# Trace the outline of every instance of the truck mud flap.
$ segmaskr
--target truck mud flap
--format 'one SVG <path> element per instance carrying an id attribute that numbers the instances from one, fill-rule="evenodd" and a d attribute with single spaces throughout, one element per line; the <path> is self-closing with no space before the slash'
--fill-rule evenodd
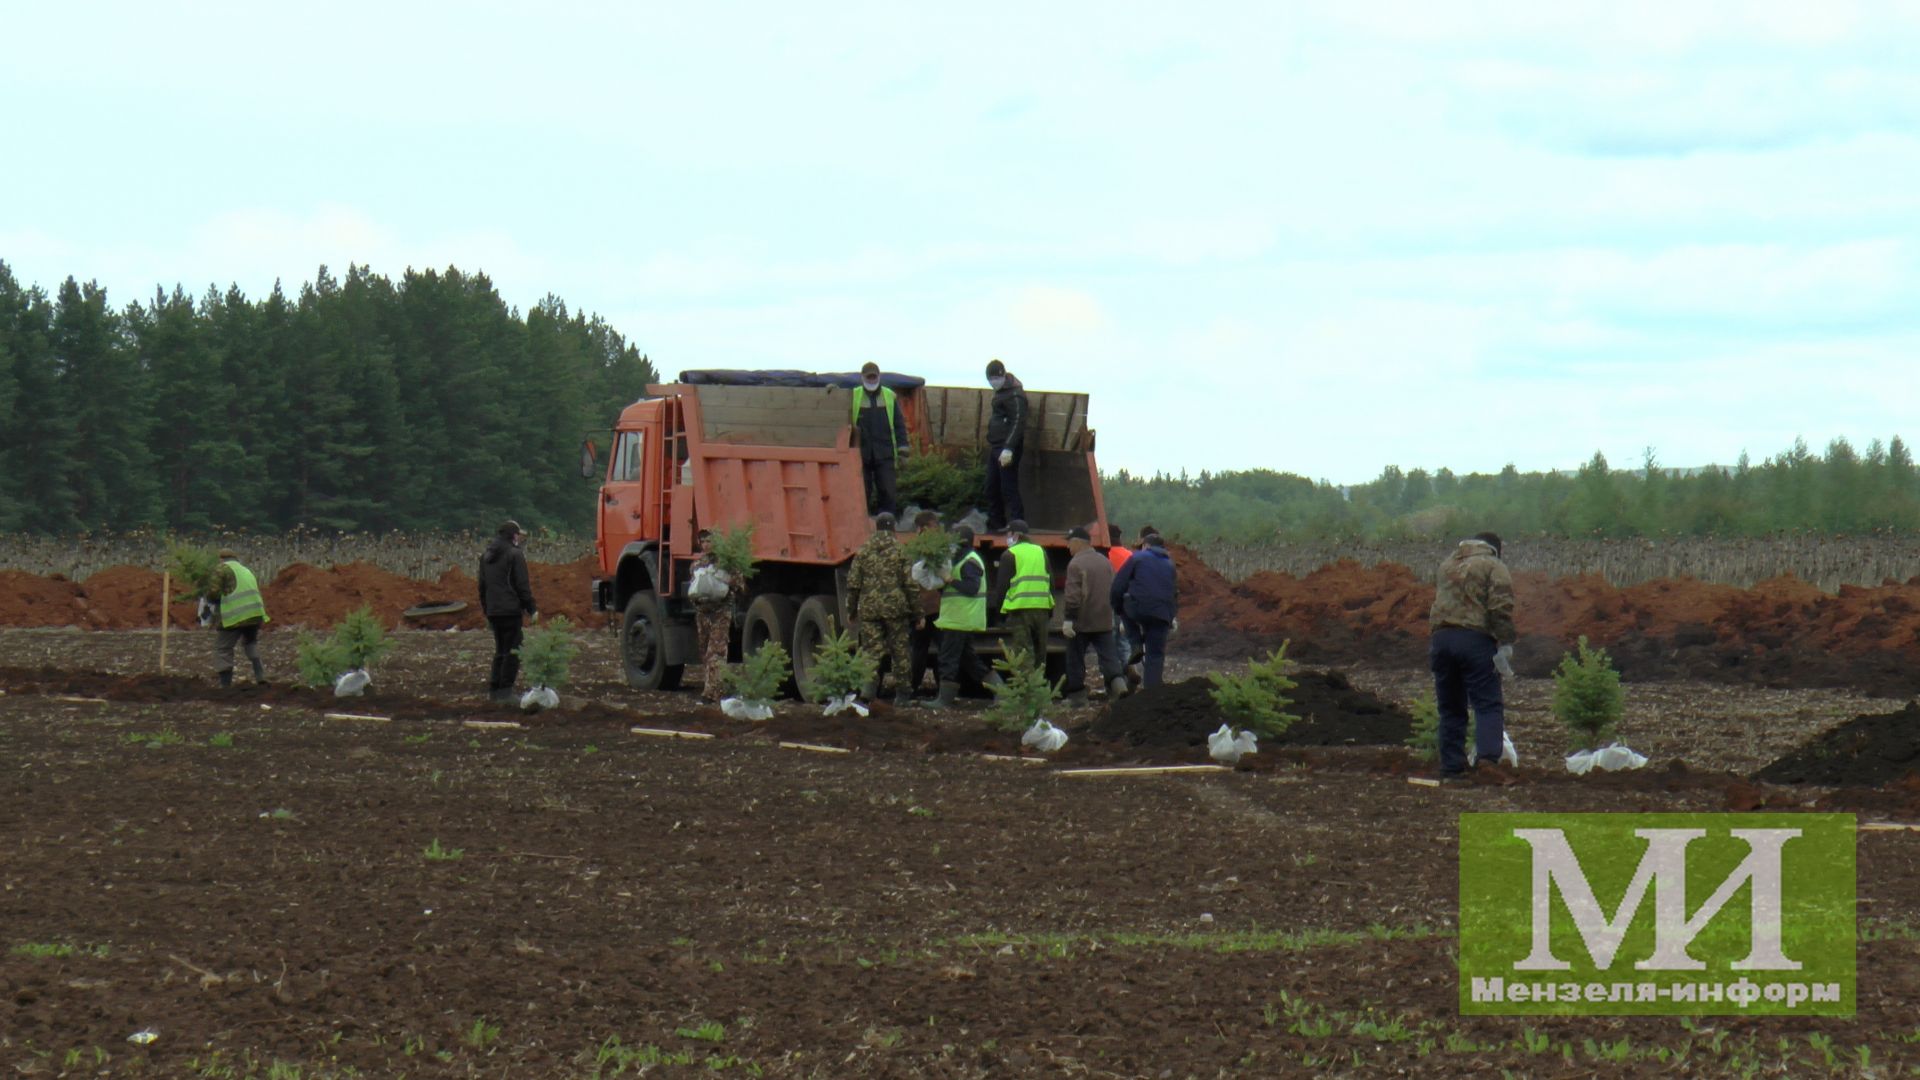
<path id="1" fill-rule="evenodd" d="M 697 664 L 700 659 L 697 654 L 697 640 L 694 626 L 690 623 L 670 622 L 664 627 L 663 638 L 664 662 L 671 666 Z"/>

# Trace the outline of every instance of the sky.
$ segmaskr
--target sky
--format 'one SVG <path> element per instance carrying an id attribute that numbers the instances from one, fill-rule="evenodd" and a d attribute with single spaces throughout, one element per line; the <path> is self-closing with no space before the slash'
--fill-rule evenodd
<path id="1" fill-rule="evenodd" d="M 396 278 L 409 267 L 481 270 L 522 310 L 549 294 L 604 317 L 669 373 L 706 366 L 848 370 L 867 360 L 943 384 L 982 385 L 985 361 L 998 357 L 1033 390 L 1087 390 L 1102 468 L 1140 473 L 1269 468 L 1349 484 L 1394 465 L 1460 472 L 1575 468 L 1598 450 L 1625 468 L 1650 448 L 1670 467 L 1769 457 L 1792 444 L 1920 434 L 1920 2 L 1399 2 L 784 4 L 718 3 L 29 5 L 10 8 L 0 56 L 0 258 L 26 283 L 97 279 L 116 303 L 234 283 L 253 296 L 355 262 Z"/>

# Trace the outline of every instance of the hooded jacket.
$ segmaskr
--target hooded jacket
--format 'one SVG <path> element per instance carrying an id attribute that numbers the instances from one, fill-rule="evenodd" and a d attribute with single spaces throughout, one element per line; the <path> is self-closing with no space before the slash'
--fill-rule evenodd
<path id="1" fill-rule="evenodd" d="M 1008 371 L 1001 387 L 993 393 L 986 437 L 989 446 L 996 449 L 1006 449 L 1018 452 L 1021 448 L 1027 419 L 1027 400 L 1023 385 L 1017 377 Z"/>
<path id="2" fill-rule="evenodd" d="M 511 617 L 522 614 L 531 615 L 537 610 L 531 588 L 524 551 L 506 538 L 496 536 L 489 544 L 480 560 L 478 575 L 479 595 L 483 613 L 489 618 Z"/>
<path id="3" fill-rule="evenodd" d="M 1461 542 L 1440 568 L 1437 577 L 1436 597 L 1430 612 L 1430 629 L 1460 628 L 1485 632 L 1501 644 L 1511 644 L 1517 636 L 1514 620 L 1515 602 L 1510 572 L 1490 544 L 1475 538 Z"/>
<path id="4" fill-rule="evenodd" d="M 1113 608 L 1132 619 L 1152 619 L 1169 622 L 1177 617 L 1177 581 L 1173 561 L 1164 548 L 1149 546 L 1135 553 L 1114 577 L 1110 595 Z"/>

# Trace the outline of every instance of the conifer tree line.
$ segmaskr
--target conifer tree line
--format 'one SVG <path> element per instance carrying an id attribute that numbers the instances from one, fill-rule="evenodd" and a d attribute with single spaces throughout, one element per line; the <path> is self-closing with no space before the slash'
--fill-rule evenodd
<path id="1" fill-rule="evenodd" d="M 338 279 L 324 267 L 292 297 L 279 286 L 257 300 L 232 287 L 192 297 L 178 287 L 124 307 L 113 306 L 103 288 L 66 279 L 52 295 L 23 283 L 0 261 L 0 531 L 55 533 L 133 530 L 490 530 L 508 515 L 528 526 L 590 532 L 596 503 L 592 485 L 578 476 L 578 443 L 588 432 L 605 429 L 657 376 L 649 361 L 599 317 L 576 313 L 551 294 L 521 316 L 482 274 L 409 270 L 397 282 L 355 265 Z"/>
<path id="2" fill-rule="evenodd" d="M 1663 468 L 1650 448 L 1637 468 L 1615 470 L 1600 452 L 1575 472 L 1520 472 L 1511 464 L 1498 474 L 1457 475 L 1444 467 L 1435 472 L 1389 466 L 1371 482 L 1344 487 L 1267 469 L 1142 478 L 1124 472 L 1104 478 L 1108 517 L 1130 529 L 1148 523 L 1178 537 L 1256 542 L 1264 539 L 1383 540 L 1466 535 L 1489 529 L 1505 534 L 1600 538 L 1895 533 L 1920 532 L 1920 473 L 1905 442 L 1897 435 L 1884 443 L 1875 438 L 1862 452 L 1842 437 L 1817 455 L 1800 439 L 1791 448 L 1756 464 L 1743 452 L 1733 466 L 1680 470 Z"/>

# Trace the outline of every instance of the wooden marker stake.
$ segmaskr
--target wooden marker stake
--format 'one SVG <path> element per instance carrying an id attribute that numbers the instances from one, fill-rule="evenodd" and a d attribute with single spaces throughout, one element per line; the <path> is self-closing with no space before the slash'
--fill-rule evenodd
<path id="1" fill-rule="evenodd" d="M 162 622 L 159 670 L 161 674 L 165 674 L 167 666 L 169 625 L 170 625 L 170 570 L 163 572 Z"/>

